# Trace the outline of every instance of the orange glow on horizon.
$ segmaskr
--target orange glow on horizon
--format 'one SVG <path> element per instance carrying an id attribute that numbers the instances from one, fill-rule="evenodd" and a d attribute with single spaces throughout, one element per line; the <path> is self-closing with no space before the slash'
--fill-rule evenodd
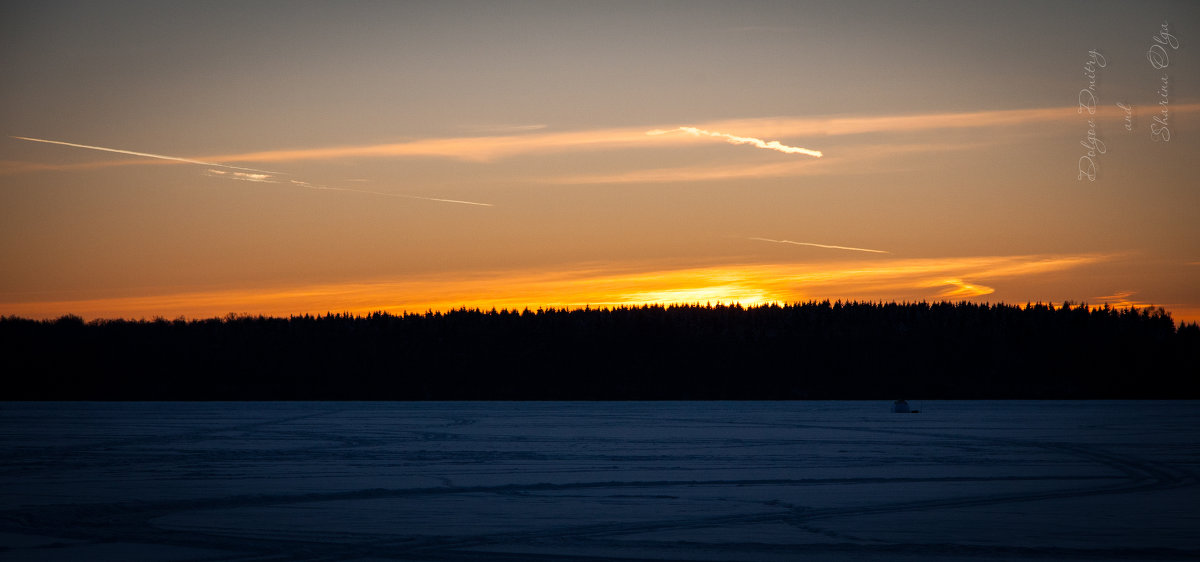
<path id="1" fill-rule="evenodd" d="M 583 267 L 552 271 L 509 271 L 435 275 L 414 278 L 253 289 L 238 289 L 67 301 L 13 302 L 0 304 L 0 313 L 25 317 L 50 318 L 72 313 L 87 318 L 219 317 L 229 313 L 276 316 L 345 312 L 359 315 L 379 311 L 394 313 L 478 309 L 568 308 L 710 303 L 753 305 L 829 300 L 877 301 L 966 300 L 994 293 L 995 288 L 984 284 L 1057 272 L 1107 260 L 1103 255 L 1074 256 L 1001 256 L 931 259 L 882 259 L 846 262 L 789 264 L 757 264 L 656 269 Z"/>

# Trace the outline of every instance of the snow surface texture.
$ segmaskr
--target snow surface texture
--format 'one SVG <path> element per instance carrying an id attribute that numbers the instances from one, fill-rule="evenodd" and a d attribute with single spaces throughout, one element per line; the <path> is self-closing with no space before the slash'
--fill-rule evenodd
<path id="1" fill-rule="evenodd" d="M 704 560 L 1175 560 L 1200 558 L 1200 402 L 910 402 L 920 414 L 895 414 L 889 402 L 445 403 L 0 403 L 0 560 L 598 560 L 631 559 Z"/>

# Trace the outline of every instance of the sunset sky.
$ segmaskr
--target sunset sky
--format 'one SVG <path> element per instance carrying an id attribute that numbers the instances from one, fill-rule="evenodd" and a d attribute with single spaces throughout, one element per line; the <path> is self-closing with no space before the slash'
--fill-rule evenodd
<path id="1" fill-rule="evenodd" d="M 1179 321 L 1200 318 L 1200 2 L 1077 2 L 26 2 L 0 4 L 0 314 L 46 319 L 73 313 L 89 319 L 427 310 L 693 302 L 785 303 L 811 300 L 1037 302 L 1163 306 Z M 1104 146 L 1089 159 L 1089 133 Z"/>

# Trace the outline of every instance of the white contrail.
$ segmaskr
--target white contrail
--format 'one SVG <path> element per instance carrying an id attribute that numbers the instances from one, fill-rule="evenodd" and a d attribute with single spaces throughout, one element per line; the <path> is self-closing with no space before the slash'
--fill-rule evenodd
<path id="1" fill-rule="evenodd" d="M 394 193 L 328 186 L 309 183 L 297 180 L 290 180 L 292 184 L 314 190 L 326 190 L 350 192 L 385 196 L 450 203 L 491 207 L 495 205 L 489 203 L 475 202 L 470 201 L 428 197 Z"/>
<path id="2" fill-rule="evenodd" d="M 836 249 L 876 253 L 882 253 L 886 254 L 891 252 L 880 250 L 832 245 L 784 240 L 778 240 L 755 237 L 747 238 L 751 240 L 785 244 L 808 246 L 831 249 Z"/>
<path id="3" fill-rule="evenodd" d="M 681 126 L 677 130 L 685 132 L 694 136 L 707 136 L 721 138 L 732 144 L 750 144 L 759 148 L 774 150 L 790 154 L 802 154 L 819 158 L 823 156 L 822 152 L 804 148 L 785 145 L 777 141 L 767 141 L 751 137 L 742 137 L 730 134 L 704 130 L 694 127 L 687 127 Z M 655 130 L 646 132 L 649 135 L 661 135 L 672 131 Z"/>
<path id="4" fill-rule="evenodd" d="M 139 152 L 110 148 L 50 140 L 16 136 L 11 136 L 10 138 L 29 141 L 68 146 L 87 149 L 131 155 L 178 162 L 240 170 L 272 174 L 281 173 L 257 169 L 228 165 L 219 163 L 202 161 L 157 154 Z"/>
<path id="5" fill-rule="evenodd" d="M 217 167 L 256 173 L 232 172 L 211 169 L 207 170 L 208 175 L 227 179 L 265 183 L 280 183 L 273 175 L 285 173 L 236 166 L 157 154 L 139 152 L 50 140 L 16 136 L 10 137 L 22 140 L 68 146 L 159 159 L 206 166 Z M 386 196 L 425 200 L 439 202 L 492 207 L 492 204 L 476 202 L 428 197 L 318 185 L 296 180 L 290 180 L 292 184 L 313 189 L 355 192 Z"/>

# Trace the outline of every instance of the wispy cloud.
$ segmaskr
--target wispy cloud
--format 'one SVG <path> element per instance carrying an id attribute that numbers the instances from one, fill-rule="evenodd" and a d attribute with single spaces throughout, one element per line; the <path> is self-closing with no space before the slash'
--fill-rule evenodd
<path id="1" fill-rule="evenodd" d="M 524 125 L 506 125 L 480 126 L 470 127 L 469 129 L 474 131 L 486 133 L 520 133 L 539 130 L 547 128 L 546 124 L 526 124 Z"/>
<path id="2" fill-rule="evenodd" d="M 542 183 L 575 184 L 666 183 L 829 175 L 849 175 L 891 173 L 906 170 L 907 161 L 896 157 L 928 152 L 947 153 L 981 148 L 984 144 L 959 142 L 955 143 L 911 143 L 899 145 L 870 145 L 856 146 L 851 154 L 828 155 L 819 159 L 783 159 L 765 163 L 745 162 L 718 164 L 702 164 L 637 170 L 600 174 L 585 174 L 540 178 Z"/>
<path id="3" fill-rule="evenodd" d="M 897 115 L 757 118 L 726 120 L 694 124 L 695 135 L 676 126 L 615 128 L 562 132 L 532 132 L 521 134 L 413 139 L 401 142 L 273 150 L 225 154 L 189 159 L 39 140 L 49 142 L 189 163 L 264 172 L 260 170 L 214 163 L 219 162 L 262 163 L 366 158 L 439 157 L 481 162 L 522 155 L 566 151 L 664 147 L 694 143 L 701 138 L 719 138 L 772 150 L 803 150 L 802 154 L 819 152 L 760 139 L 764 138 L 803 137 L 807 138 L 874 133 L 902 133 L 948 129 L 994 128 L 1047 123 L 1075 123 L 1078 117 L 1073 106 L 1013 110 Z M 64 169 L 145 164 L 137 161 L 56 165 L 9 162 L 0 168 L 0 172 L 13 173 L 51 169 Z M 1172 111 L 1178 114 L 1200 113 L 1200 103 L 1172 105 Z M 1121 109 L 1113 107 L 1098 111 L 1114 115 Z M 738 131 L 741 137 L 712 131 Z"/>
<path id="4" fill-rule="evenodd" d="M 165 155 L 132 151 L 120 149 L 72 143 L 67 142 L 34 138 L 17 136 L 12 136 L 14 139 L 80 148 L 99 151 L 130 155 L 155 159 L 214 167 L 218 167 L 230 169 L 271 174 L 277 174 L 281 172 L 275 172 L 231 165 L 208 161 L 197 160 Z"/>
<path id="5" fill-rule="evenodd" d="M 679 131 L 698 137 L 708 136 L 723 139 L 730 144 L 749 144 L 758 148 L 773 150 L 789 154 L 801 154 L 821 158 L 822 152 L 804 148 L 785 145 L 777 141 L 765 141 L 761 139 L 750 137 L 743 137 L 730 134 L 706 130 L 694 127 L 682 126 L 674 130 L 649 130 L 646 135 L 657 136 Z"/>
<path id="6" fill-rule="evenodd" d="M 940 130 L 1011 127 L 1029 124 L 1072 123 L 1078 120 L 1077 106 L 1068 106 L 1003 110 L 883 115 L 850 115 L 803 117 L 782 117 L 735 119 L 716 121 L 699 125 L 709 130 L 736 130 L 743 134 L 764 137 L 785 137 L 804 136 L 811 137 L 838 136 L 875 133 L 901 133 Z M 1172 105 L 1172 111 L 1178 113 L 1200 113 L 1200 103 Z M 1120 118 L 1123 111 L 1114 105 L 1098 108 L 1098 116 Z"/>
<path id="7" fill-rule="evenodd" d="M 1137 291 L 1118 291 L 1111 295 L 1096 297 L 1089 300 L 1098 301 L 1100 307 L 1106 305 L 1113 307 L 1122 308 L 1135 307 L 1145 307 L 1152 306 L 1152 304 L 1132 297 L 1137 294 Z M 1097 307 L 1093 304 L 1093 308 Z"/>
<path id="8" fill-rule="evenodd" d="M 796 33 L 800 29 L 795 27 L 781 26 L 757 25 L 748 25 L 746 26 L 741 26 L 726 28 L 722 31 L 742 33 L 753 33 L 757 34 L 764 33 Z"/>
<path id="9" fill-rule="evenodd" d="M 643 146 L 651 143 L 642 129 L 626 128 L 553 133 L 539 133 L 462 137 L 428 138 L 392 143 L 275 150 L 220 155 L 217 159 L 242 162 L 272 162 L 367 158 L 416 157 L 444 157 L 468 161 L 483 162 L 524 154 L 574 150 L 592 150 L 612 148 Z"/>
<path id="10" fill-rule="evenodd" d="M 881 250 L 831 245 L 807 242 L 801 242 L 786 240 L 779 240 L 755 237 L 750 237 L 747 239 L 751 240 L 775 243 L 831 249 L 845 250 L 862 252 L 887 254 L 891 252 Z"/>
<path id="11" fill-rule="evenodd" d="M 961 279 L 957 278 L 935 279 L 925 285 L 929 287 L 939 287 L 943 289 L 937 293 L 937 296 L 944 299 L 966 299 L 991 294 L 995 292 L 994 288 L 978 284 L 965 282 Z"/>
<path id="12" fill-rule="evenodd" d="M 676 126 L 659 127 L 618 128 L 469 137 L 429 138 L 393 143 L 277 150 L 219 155 L 210 159 L 237 162 L 267 162 L 390 157 L 444 157 L 483 162 L 521 155 L 564 151 L 662 147 L 695 143 L 699 139 L 713 135 L 688 133 Z M 1006 127 L 1034 123 L 1073 123 L 1078 119 L 1073 106 L 1014 110 L 900 115 L 753 118 L 700 123 L 690 127 L 705 132 L 735 130 L 744 136 L 728 136 L 763 143 L 764 148 L 775 150 L 763 137 L 818 137 L 872 133 L 898 133 L 946 129 Z M 1200 113 L 1200 104 L 1181 104 L 1171 108 L 1178 113 Z M 789 149 L 808 150 L 779 144 Z M 715 133 L 725 139 L 724 133 Z"/>
<path id="13" fill-rule="evenodd" d="M 806 160 L 808 159 L 760 164 L 734 164 L 686 166 L 638 170 L 606 174 L 577 175 L 541 178 L 542 183 L 567 184 L 614 184 L 637 183 L 664 183 L 710 181 L 733 179 L 747 179 L 824 174 L 830 172 L 830 167 L 822 165 L 828 161 Z"/>

